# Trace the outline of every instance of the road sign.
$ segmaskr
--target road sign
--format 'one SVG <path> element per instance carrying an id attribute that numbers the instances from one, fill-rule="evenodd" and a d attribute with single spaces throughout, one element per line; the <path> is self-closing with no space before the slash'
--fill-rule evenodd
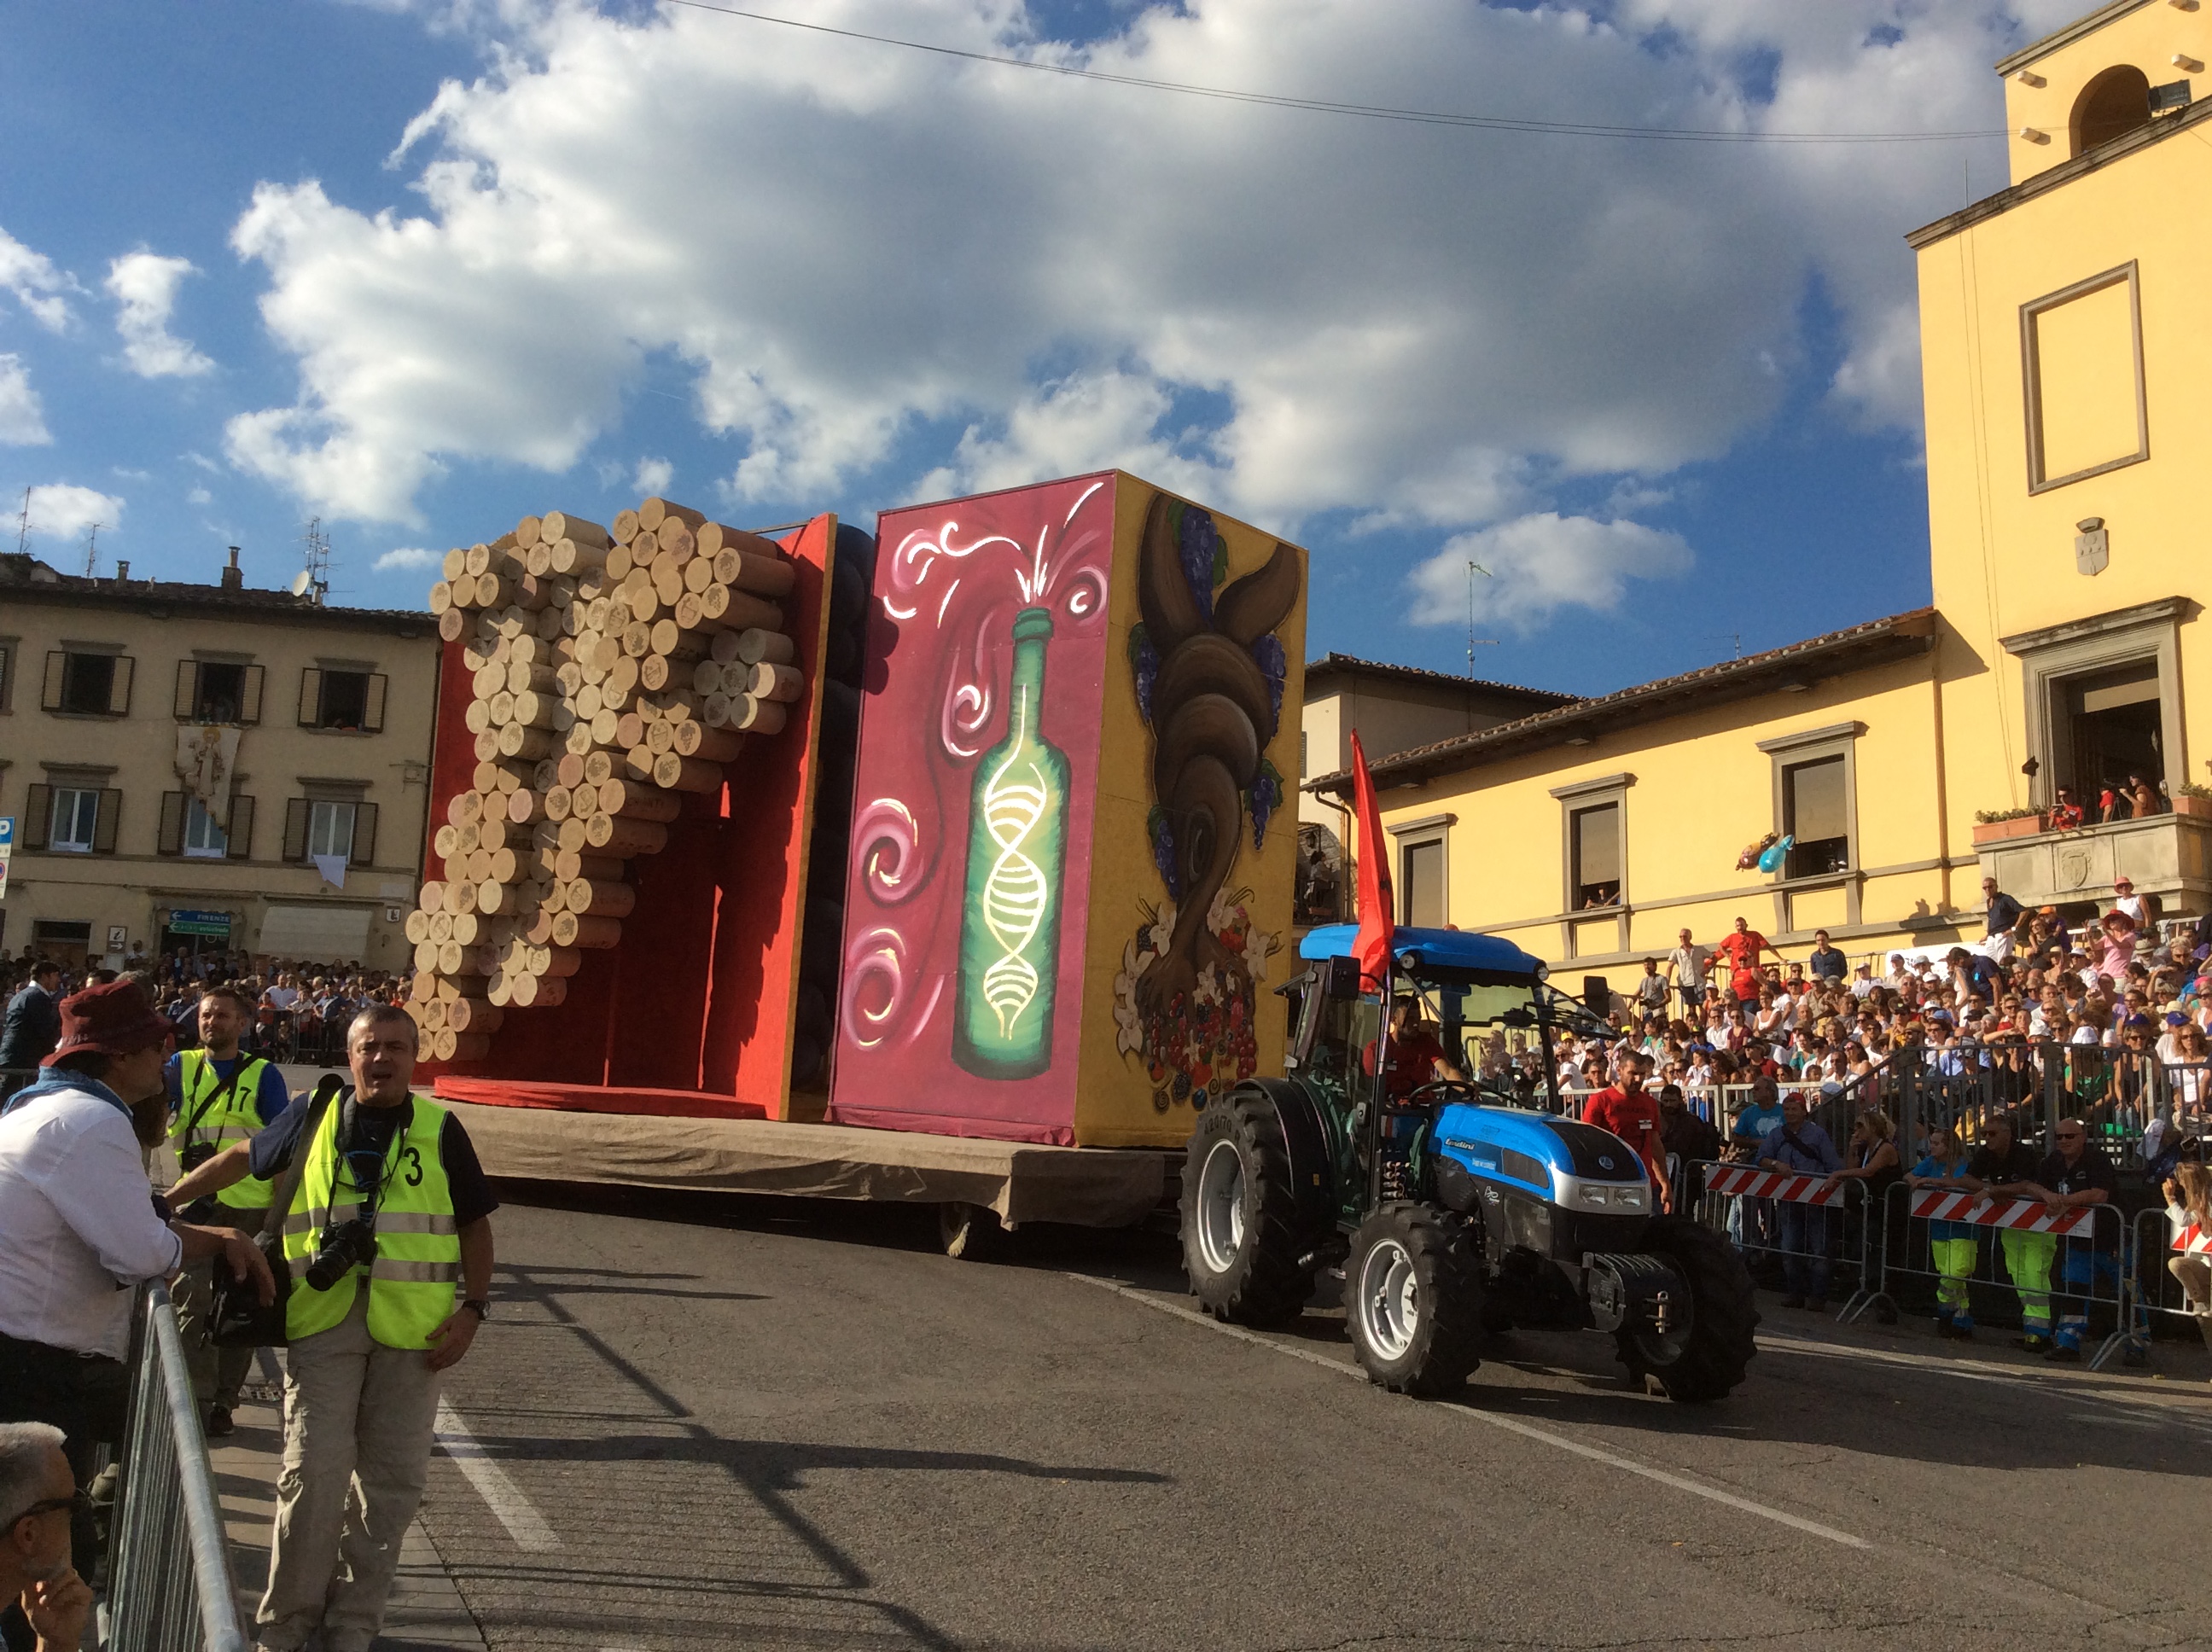
<path id="1" fill-rule="evenodd" d="M 173 933 L 228 938 L 234 920 L 229 914 L 218 911 L 172 909 L 166 926 Z"/>
<path id="2" fill-rule="evenodd" d="M 13 817 L 0 817 L 0 900 L 5 900 L 9 862 L 11 859 L 15 820 Z"/>

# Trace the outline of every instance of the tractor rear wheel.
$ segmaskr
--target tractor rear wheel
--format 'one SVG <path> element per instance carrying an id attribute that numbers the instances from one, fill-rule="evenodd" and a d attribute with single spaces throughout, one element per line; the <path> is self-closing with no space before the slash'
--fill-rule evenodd
<path id="1" fill-rule="evenodd" d="M 1180 1200 L 1180 1225 L 1189 1286 L 1201 1305 L 1218 1320 L 1254 1327 L 1279 1326 L 1298 1318 L 1314 1287 L 1314 1266 L 1300 1263 L 1308 1248 L 1301 1232 L 1288 1148 L 1273 1103 L 1261 1092 L 1243 1089 L 1212 1101 L 1201 1114 L 1188 1142 Z"/>
<path id="2" fill-rule="evenodd" d="M 1485 1305 L 1480 1266 L 1467 1227 L 1458 1216 L 1416 1202 L 1395 1202 L 1381 1206 L 1356 1233 L 1345 1266 L 1345 1303 L 1347 1327 L 1357 1358 L 1373 1382 L 1396 1393 L 1433 1398 L 1456 1393 L 1480 1363 Z"/>
<path id="3" fill-rule="evenodd" d="M 1724 1236 L 1683 1215 L 1655 1217 L 1639 1248 L 1670 1263 L 1687 1285 L 1692 1300 L 1690 1328 L 1662 1337 L 1650 1331 L 1623 1328 L 1615 1333 L 1618 1351 L 1633 1383 L 1655 1379 L 1669 1399 L 1680 1403 L 1705 1403 L 1724 1397 L 1743 1381 L 1747 1363 L 1755 1352 L 1755 1329 L 1759 1321 L 1752 1279 L 1738 1253 Z"/>

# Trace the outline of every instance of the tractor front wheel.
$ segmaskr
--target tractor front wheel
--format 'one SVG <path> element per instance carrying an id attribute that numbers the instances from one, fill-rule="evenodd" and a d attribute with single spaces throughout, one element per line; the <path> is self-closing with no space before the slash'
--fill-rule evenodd
<path id="1" fill-rule="evenodd" d="M 1651 1220 L 1640 1248 L 1669 1263 L 1687 1286 L 1692 1301 L 1689 1327 L 1662 1336 L 1649 1330 L 1622 1329 L 1616 1333 L 1617 1349 L 1632 1382 L 1656 1382 L 1669 1399 L 1680 1403 L 1704 1403 L 1723 1398 L 1741 1382 L 1755 1348 L 1755 1328 L 1759 1321 L 1750 1274 L 1727 1237 L 1684 1216 L 1661 1216 Z"/>
<path id="2" fill-rule="evenodd" d="M 1187 1272 L 1193 1294 L 1216 1319 L 1252 1327 L 1278 1326 L 1297 1319 L 1313 1290 L 1314 1268 L 1300 1262 L 1305 1253 L 1284 1128 L 1272 1102 L 1261 1092 L 1237 1090 L 1209 1103 L 1199 1117 L 1187 1147 L 1180 1201 L 1180 1225 Z"/>
<path id="3" fill-rule="evenodd" d="M 1460 1217 L 1415 1202 L 1394 1202 L 1381 1206 L 1358 1230 L 1345 1265 L 1345 1303 L 1347 1327 L 1358 1362 L 1373 1382 L 1396 1393 L 1437 1398 L 1457 1392 L 1480 1362 L 1485 1303 L 1480 1266 L 1468 1230 Z"/>

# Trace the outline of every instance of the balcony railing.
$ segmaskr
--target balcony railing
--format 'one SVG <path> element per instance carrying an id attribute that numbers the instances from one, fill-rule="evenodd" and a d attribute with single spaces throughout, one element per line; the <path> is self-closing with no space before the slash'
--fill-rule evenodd
<path id="1" fill-rule="evenodd" d="M 2125 875 L 2139 895 L 2156 895 L 2166 916 L 2203 912 L 2212 906 L 2212 819 L 2191 813 L 2167 814 L 2001 839 L 1977 846 L 1983 875 L 1996 877 L 2001 889 L 2030 907 L 2109 900 L 2115 879 Z"/>

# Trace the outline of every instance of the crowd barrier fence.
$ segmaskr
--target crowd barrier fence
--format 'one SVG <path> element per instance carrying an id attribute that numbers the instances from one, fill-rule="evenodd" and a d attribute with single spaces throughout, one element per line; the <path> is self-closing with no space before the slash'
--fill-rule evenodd
<path id="1" fill-rule="evenodd" d="M 2212 1351 L 2212 1311 L 2201 1302 L 2194 1302 L 2170 1264 L 2185 1253 L 2175 1249 L 2172 1230 L 2165 1208 L 2154 1206 L 2137 1213 L 2133 1230 L 2134 1263 L 2129 1272 L 2134 1306 L 2129 1328 L 2141 1345 L 2147 1345 L 2155 1316 L 2162 1315 L 2195 1327 L 2203 1337 L 2208 1351 Z M 2212 1253 L 2194 1253 L 2212 1270 Z M 2212 1285 L 2212 1277 L 2201 1276 L 2200 1292 Z"/>
<path id="2" fill-rule="evenodd" d="M 1846 1309 L 1867 1295 L 1869 1278 L 1864 1184 L 1849 1180 L 1830 1186 L 1825 1175 L 1771 1171 L 1741 1163 L 1705 1161 L 1686 1167 L 1701 1183 L 1695 1214 L 1702 1224 L 1727 1234 L 1748 1262 L 1764 1259 L 1778 1265 L 1790 1294 L 1825 1301 L 1838 1279 L 1838 1266 L 1850 1272 L 1852 1291 Z"/>
<path id="3" fill-rule="evenodd" d="M 251 1641 L 240 1625 L 222 1517 L 179 1334 L 173 1300 L 164 1284 L 155 1280 L 142 1291 L 134 1330 L 133 1370 L 128 1428 L 122 1445 L 106 1618 L 106 1645 L 111 1652 L 246 1652 Z"/>

